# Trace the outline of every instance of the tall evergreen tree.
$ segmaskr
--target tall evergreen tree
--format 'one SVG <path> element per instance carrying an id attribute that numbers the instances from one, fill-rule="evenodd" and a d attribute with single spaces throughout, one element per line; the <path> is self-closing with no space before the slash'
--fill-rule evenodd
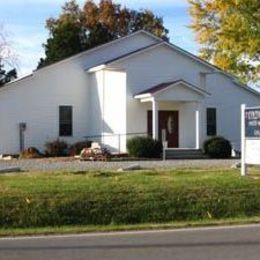
<path id="1" fill-rule="evenodd" d="M 260 0 L 189 0 L 190 4 L 190 12 L 193 19 L 191 27 L 195 32 L 197 37 L 197 41 L 202 45 L 200 52 L 201 56 L 205 59 L 212 62 L 221 68 L 237 76 L 244 82 L 256 81 L 260 80 Z"/>
<path id="2" fill-rule="evenodd" d="M 5 84 L 16 78 L 17 78 L 17 73 L 16 69 L 13 69 L 8 71 L 4 70 L 4 66 L 0 64 L 0 87 Z"/>
<path id="3" fill-rule="evenodd" d="M 111 0 L 101 0 L 97 5 L 91 0 L 87 0 L 83 8 L 81 9 L 75 0 L 71 0 L 64 5 L 61 15 L 57 19 L 51 18 L 47 20 L 46 27 L 49 32 L 49 37 L 44 45 L 45 53 L 46 57 L 41 59 L 38 65 L 38 68 L 48 65 L 80 52 L 108 42 L 136 31 L 142 29 L 144 29 L 168 41 L 168 30 L 164 27 L 162 18 L 158 17 L 148 10 L 138 11 L 127 8 L 115 3 Z"/>

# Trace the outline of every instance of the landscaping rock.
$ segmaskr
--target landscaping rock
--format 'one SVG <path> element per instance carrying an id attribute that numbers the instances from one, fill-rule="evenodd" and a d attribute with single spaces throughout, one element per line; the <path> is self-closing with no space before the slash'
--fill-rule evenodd
<path id="1" fill-rule="evenodd" d="M 131 165 L 123 168 L 118 169 L 118 172 L 128 171 L 132 171 L 141 170 L 142 169 L 140 165 L 138 164 L 133 164 L 135 165 Z"/>
<path id="2" fill-rule="evenodd" d="M 236 163 L 231 166 L 231 169 L 237 169 L 241 168 L 241 163 L 239 162 Z"/>
<path id="3" fill-rule="evenodd" d="M 24 151 L 20 153 L 19 158 L 20 159 L 30 159 L 41 158 L 42 156 L 40 152 L 37 148 L 33 147 L 30 147 L 24 150 Z"/>
<path id="4" fill-rule="evenodd" d="M 101 146 L 97 143 L 92 143 L 92 147 L 90 148 L 85 148 L 81 151 L 80 156 L 80 161 L 107 161 L 111 156 L 111 154 L 109 150 L 105 148 L 101 148 Z"/>
<path id="5" fill-rule="evenodd" d="M 0 174 L 8 173 L 19 172 L 22 170 L 18 167 L 6 167 L 8 168 L 3 168 L 1 169 L 0 167 Z"/>
<path id="6" fill-rule="evenodd" d="M 4 161 L 8 161 L 14 159 L 12 156 L 8 156 L 0 155 L 0 160 Z"/>

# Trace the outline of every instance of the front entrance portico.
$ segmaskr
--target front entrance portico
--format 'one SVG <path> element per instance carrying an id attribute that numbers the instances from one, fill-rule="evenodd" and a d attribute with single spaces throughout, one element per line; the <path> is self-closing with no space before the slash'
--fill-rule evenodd
<path id="1" fill-rule="evenodd" d="M 209 95 L 209 93 L 182 80 L 171 82 L 163 83 L 136 95 L 135 98 L 140 100 L 141 103 L 151 102 L 151 110 L 147 114 L 147 120 L 148 124 L 147 127 L 148 132 L 154 139 L 159 140 L 168 144 L 168 148 L 187 148 L 200 149 L 200 132 L 201 128 L 200 117 L 200 104 L 206 95 Z M 190 132 L 182 128 L 180 122 L 189 121 L 188 126 L 189 128 L 193 128 L 195 132 L 194 137 L 194 147 L 180 147 L 180 137 L 179 132 L 182 136 L 182 138 L 190 138 L 190 136 L 183 137 L 184 134 Z M 193 111 L 186 111 L 186 113 L 180 113 L 174 109 L 161 109 L 161 106 L 166 102 L 173 105 L 180 104 L 184 107 L 187 106 L 187 110 L 192 106 Z M 195 125 L 190 125 L 191 120 Z M 191 114 L 193 115 L 193 119 L 191 119 Z"/>

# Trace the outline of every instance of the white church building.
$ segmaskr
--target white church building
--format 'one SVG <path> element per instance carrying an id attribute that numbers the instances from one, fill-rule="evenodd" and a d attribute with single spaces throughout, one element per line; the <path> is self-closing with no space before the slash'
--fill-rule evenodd
<path id="1" fill-rule="evenodd" d="M 260 94 L 251 88 L 241 84 L 232 76 L 190 53 L 174 45 L 164 41 L 145 31 L 139 31 L 130 35 L 81 53 L 51 65 L 35 71 L 30 75 L 7 84 L 0 88 L 0 154 L 17 154 L 24 148 L 35 147 L 42 151 L 45 151 L 45 144 L 58 138 L 69 143 L 73 143 L 88 139 L 100 142 L 114 152 L 126 152 L 126 140 L 133 136 L 150 134 L 153 138 L 168 142 L 168 149 L 201 149 L 204 141 L 212 136 L 219 135 L 224 137 L 230 141 L 235 149 L 240 150 L 240 107 L 242 103 L 251 106 L 260 105 Z"/>

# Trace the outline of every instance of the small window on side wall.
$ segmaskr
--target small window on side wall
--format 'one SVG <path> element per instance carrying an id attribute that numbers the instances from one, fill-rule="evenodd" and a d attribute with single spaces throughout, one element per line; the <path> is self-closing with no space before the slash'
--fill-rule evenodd
<path id="1" fill-rule="evenodd" d="M 72 136 L 73 132 L 72 130 L 73 128 L 72 123 L 73 119 L 72 112 L 72 106 L 59 106 L 59 136 L 65 137 L 68 136 Z"/>
<path id="2" fill-rule="evenodd" d="M 207 108 L 207 136 L 216 136 L 217 134 L 217 113 L 216 108 Z"/>

